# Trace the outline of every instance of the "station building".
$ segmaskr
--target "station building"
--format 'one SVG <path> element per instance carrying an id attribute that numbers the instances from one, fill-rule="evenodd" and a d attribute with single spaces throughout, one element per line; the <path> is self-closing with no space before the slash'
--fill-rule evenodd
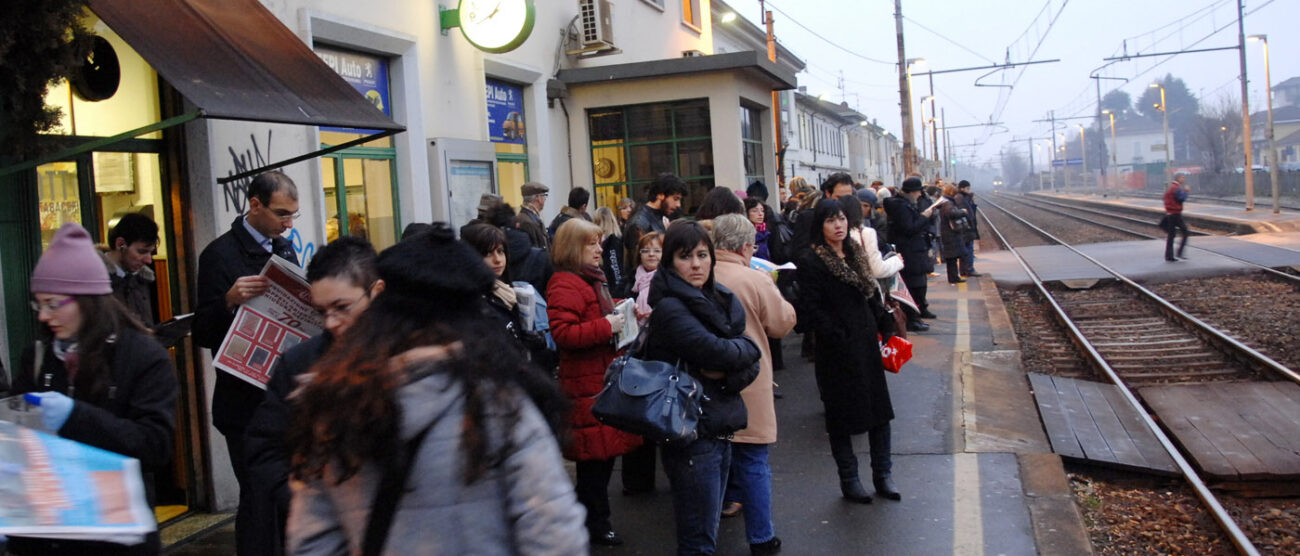
<path id="1" fill-rule="evenodd" d="M 143 212 L 160 224 L 154 304 L 159 320 L 194 311 L 198 254 L 248 208 L 244 188 L 258 170 L 278 166 L 298 184 L 301 212 L 288 236 L 304 267 L 319 247 L 341 235 L 366 235 L 380 250 L 395 243 L 406 224 L 447 220 L 457 227 L 473 217 L 481 193 L 498 193 L 517 208 L 521 183 L 535 180 L 551 187 L 543 219 L 555 216 L 573 186 L 590 188 L 595 206 L 613 206 L 623 196 L 642 201 L 644 188 L 659 172 L 675 172 L 692 186 L 687 211 L 714 185 L 740 189 L 755 179 L 777 184 L 772 92 L 791 90 L 802 63 L 785 51 L 772 63 L 763 49 L 738 48 L 762 32 L 742 17 L 724 27 L 709 0 L 507 0 L 501 29 L 513 50 L 476 47 L 461 30 L 466 24 L 494 26 L 497 15 L 474 14 L 472 1 L 361 3 L 342 0 L 179 0 L 164 3 L 90 0 L 86 21 L 97 37 L 96 60 L 113 60 L 116 71 L 87 70 L 86 75 L 51 88 L 46 102 L 64 109 L 63 125 L 44 139 L 55 154 L 40 160 L 0 161 L 5 202 L 0 204 L 1 358 L 13 370 L 38 325 L 29 307 L 28 278 L 44 246 L 63 222 L 80 222 L 102 244 L 115 220 L 127 212 Z M 237 491 L 223 440 L 210 425 L 209 407 L 215 375 L 208 353 L 186 340 L 172 350 L 181 384 L 175 461 L 159 481 L 160 517 L 234 508 Z"/>

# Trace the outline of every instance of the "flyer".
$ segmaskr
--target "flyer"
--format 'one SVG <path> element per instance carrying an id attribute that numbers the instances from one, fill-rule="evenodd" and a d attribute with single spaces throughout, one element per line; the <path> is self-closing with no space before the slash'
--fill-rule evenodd
<path id="1" fill-rule="evenodd" d="M 251 299 L 239 307 L 232 325 L 214 358 L 214 366 L 264 390 L 277 360 L 285 351 L 322 331 L 323 323 L 319 314 L 312 306 L 309 284 L 297 266 L 282 258 L 273 255 L 260 274 L 269 280 L 270 286 L 263 295 Z"/>
<path id="2" fill-rule="evenodd" d="M 145 535 L 157 529 L 153 513 L 147 502 L 138 460 L 0 420 L 0 535 L 79 540 L 94 540 L 130 544 L 142 542 Z"/>
<path id="3" fill-rule="evenodd" d="M 624 324 L 622 329 L 615 332 L 615 341 L 616 349 L 623 349 L 636 340 L 640 331 L 635 312 L 635 298 L 628 298 L 619 303 L 614 310 L 624 317 Z"/>

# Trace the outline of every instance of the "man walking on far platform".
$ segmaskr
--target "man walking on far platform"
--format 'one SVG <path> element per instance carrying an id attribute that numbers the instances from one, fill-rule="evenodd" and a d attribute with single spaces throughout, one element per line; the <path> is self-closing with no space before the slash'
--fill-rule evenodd
<path id="1" fill-rule="evenodd" d="M 1182 172 L 1178 172 L 1164 194 L 1163 199 L 1166 212 L 1162 225 L 1167 234 L 1165 252 L 1165 261 L 1174 263 L 1180 259 L 1186 259 L 1185 252 L 1189 232 L 1182 215 L 1183 205 L 1189 193 L 1189 187 L 1185 182 L 1188 174 Z M 1181 240 L 1175 258 L 1174 245 L 1176 233 L 1181 233 Z"/>

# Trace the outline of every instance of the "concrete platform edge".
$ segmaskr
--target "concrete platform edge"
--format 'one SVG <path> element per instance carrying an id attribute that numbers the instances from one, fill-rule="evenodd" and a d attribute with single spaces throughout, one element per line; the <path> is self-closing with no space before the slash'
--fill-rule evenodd
<path id="1" fill-rule="evenodd" d="M 1058 455 L 1049 453 L 1017 454 L 1023 490 L 1031 517 L 1038 553 L 1044 555 L 1073 554 L 1094 554 L 1081 514 L 1077 507 L 1065 473 L 1062 460 Z"/>

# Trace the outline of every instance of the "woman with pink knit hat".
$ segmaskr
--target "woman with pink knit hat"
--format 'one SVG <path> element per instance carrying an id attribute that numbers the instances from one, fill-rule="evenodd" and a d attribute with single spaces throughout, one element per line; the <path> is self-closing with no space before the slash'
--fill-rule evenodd
<path id="1" fill-rule="evenodd" d="M 111 281 L 86 229 L 70 222 L 59 229 L 36 265 L 31 278 L 32 306 L 40 323 L 36 342 L 22 355 L 22 363 L 13 380 L 13 393 L 30 393 L 39 400 L 44 428 L 62 437 L 138 459 L 145 468 L 168 463 L 173 450 L 174 408 L 178 387 L 170 356 L 112 294 Z M 93 541 L 58 541 L 34 538 L 10 537 L 7 549 L 13 554 L 158 554 L 162 548 L 155 532 L 141 544 L 131 546 Z"/>

